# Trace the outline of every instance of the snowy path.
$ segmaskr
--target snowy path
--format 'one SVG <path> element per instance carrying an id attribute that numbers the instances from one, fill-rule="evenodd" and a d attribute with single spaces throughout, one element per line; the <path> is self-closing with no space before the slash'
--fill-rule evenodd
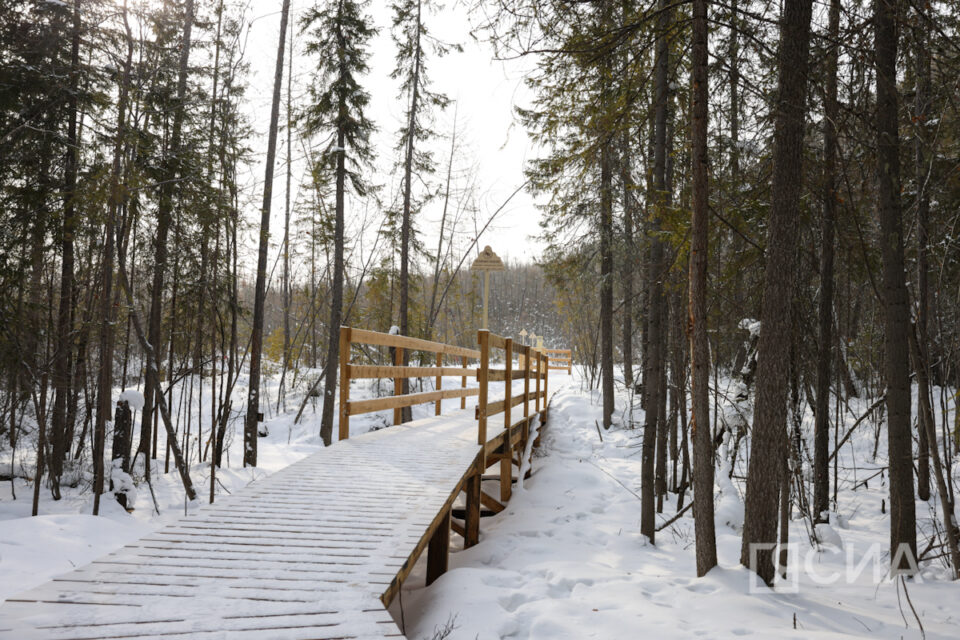
<path id="1" fill-rule="evenodd" d="M 148 638 L 376 638 L 402 635 L 379 600 L 414 553 L 432 520 L 452 501 L 479 451 L 472 409 L 357 436 L 312 455 L 228 497 L 80 569 L 10 599 L 0 609 L 0 637 L 13 639 Z"/>
<path id="2" fill-rule="evenodd" d="M 445 637 L 449 640 L 588 640 L 725 638 L 862 639 L 921 639 L 922 635 L 900 587 L 888 579 L 875 580 L 867 553 L 874 542 L 885 549 L 888 523 L 880 508 L 888 488 L 877 483 L 866 490 L 840 493 L 849 525 L 837 532 L 846 547 L 809 553 L 801 519 L 791 524 L 791 538 L 800 544 L 800 568 L 808 556 L 816 573 L 803 570 L 794 594 L 786 590 L 750 592 L 750 573 L 738 565 L 740 533 L 724 523 L 725 511 L 718 508 L 717 527 L 720 566 L 701 579 L 696 578 L 692 519 L 689 512 L 674 525 L 658 533 L 655 547 L 640 535 L 640 430 L 613 429 L 603 432 L 601 442 L 594 422 L 601 417 L 600 400 L 574 385 L 557 385 L 540 453 L 525 491 L 517 491 L 504 513 L 484 519 L 480 544 L 452 554 L 448 571 L 428 588 L 411 579 L 402 599 L 409 640 Z M 909 595 L 924 625 L 926 640 L 958 638 L 957 586 L 933 570 L 909 586 Z M 829 574 L 842 571 L 848 553 L 856 564 L 867 562 L 865 571 L 851 582 L 824 583 Z M 665 522 L 676 513 L 674 494 L 657 523 Z M 737 494 L 728 497 L 719 486 L 717 501 L 738 502 Z M 864 451 L 870 451 L 870 434 L 865 434 Z M 438 630 L 453 628 L 448 636 L 436 636 Z M 884 570 L 888 560 L 878 555 L 879 567 Z M 642 425 L 642 411 L 635 416 Z"/>

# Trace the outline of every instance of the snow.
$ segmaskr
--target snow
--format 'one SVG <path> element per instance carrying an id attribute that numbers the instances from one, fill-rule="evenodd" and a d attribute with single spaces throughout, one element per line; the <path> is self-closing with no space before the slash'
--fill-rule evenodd
<path id="1" fill-rule="evenodd" d="M 702 579 L 696 577 L 692 512 L 657 534 L 655 547 L 640 535 L 640 431 L 614 428 L 598 436 L 594 421 L 602 417 L 598 393 L 582 391 L 576 379 L 568 383 L 558 376 L 551 378 L 551 390 L 558 390 L 542 432 L 543 447 L 534 455 L 533 474 L 501 514 L 481 521 L 481 544 L 464 551 L 455 535 L 449 571 L 425 589 L 415 576 L 407 581 L 402 599 L 407 638 L 424 640 L 452 622 L 451 640 L 521 638 L 529 640 L 741 638 L 839 639 L 844 638 L 922 638 L 921 633 L 904 595 L 904 585 L 886 578 L 889 514 L 881 514 L 880 505 L 889 488 L 878 481 L 854 492 L 841 474 L 840 510 L 821 531 L 826 542 L 817 549 L 808 540 L 804 522 L 795 512 L 789 533 L 792 541 L 789 578 L 773 590 L 757 585 L 754 575 L 739 565 L 743 511 L 741 455 L 734 479 L 729 478 L 729 461 L 717 469 L 715 496 L 719 566 Z M 958 638 L 957 589 L 939 564 L 927 562 L 921 578 L 905 585 L 929 639 Z M 861 477 L 887 461 L 870 459 L 874 436 L 869 426 L 853 437 Z M 849 580 L 829 581 L 831 574 L 850 566 L 861 569 Z M 671 494 L 658 524 L 676 515 L 676 494 Z M 841 453 L 841 469 L 852 466 L 848 445 Z M 929 515 L 930 506 L 918 501 L 918 517 Z M 617 414 L 626 409 L 626 394 L 618 400 Z M 855 400 L 854 413 L 870 402 Z M 395 619 L 401 620 L 396 601 L 392 609 Z M 920 522 L 921 540 L 929 522 Z M 726 450 L 718 457 L 729 460 Z"/>
<path id="2" fill-rule="evenodd" d="M 741 320 L 738 326 L 740 329 L 748 331 L 750 333 L 752 338 L 759 338 L 761 324 L 760 321 L 754 319 L 746 318 Z"/>
<path id="3" fill-rule="evenodd" d="M 550 375 L 551 407 L 547 422 L 530 428 L 541 436 L 542 446 L 533 451 L 532 478 L 519 482 L 505 511 L 481 522 L 481 544 L 465 551 L 453 535 L 449 571 L 429 587 L 423 587 L 424 555 L 389 611 L 411 639 L 432 639 L 436 630 L 452 625 L 451 639 L 527 638 L 531 639 L 710 638 L 921 638 L 920 630 L 903 594 L 906 587 L 929 640 L 957 638 L 956 590 L 941 561 L 924 562 L 920 579 L 904 584 L 886 579 L 889 514 L 880 510 L 889 490 L 883 475 L 872 476 L 886 465 L 885 438 L 873 459 L 873 426 L 866 420 L 840 452 L 841 484 L 838 510 L 829 514 L 830 524 L 817 526 L 817 543 L 809 540 L 806 523 L 795 511 L 790 530 L 791 556 L 788 578 L 772 590 L 756 586 L 753 574 L 739 566 L 747 439 L 733 466 L 730 434 L 718 454 L 715 495 L 719 565 L 704 578 L 696 578 L 692 512 L 657 533 L 655 546 L 639 533 L 641 431 L 616 427 L 599 435 L 595 424 L 601 418 L 600 397 L 579 378 L 558 372 Z M 138 480 L 137 492 L 127 494 L 135 511 L 127 513 L 108 493 L 101 497 L 99 517 L 90 516 L 93 500 L 86 476 L 57 503 L 41 490 L 40 517 L 30 517 L 31 486 L 24 478 L 14 480 L 18 500 L 12 500 L 10 482 L 0 483 L 0 601 L 147 535 L 176 520 L 187 510 L 177 473 L 163 474 L 162 454 L 153 469 L 153 492 L 133 474 L 112 470 L 115 487 L 124 491 Z M 307 407 L 300 425 L 292 422 L 300 400 L 289 399 L 287 410 L 276 415 L 275 380 L 266 379 L 262 401 L 271 435 L 258 441 L 258 468 L 223 468 L 217 471 L 217 494 L 223 496 L 282 469 L 319 449 L 319 402 Z M 201 497 L 209 491 L 209 463 L 196 460 L 200 443 L 192 435 L 190 472 Z M 390 411 L 352 418 L 352 435 L 380 428 L 390 423 Z M 917 501 L 921 547 L 929 534 L 938 505 L 936 495 L 928 503 Z M 227 458 L 238 467 L 241 461 L 240 414 L 236 412 L 228 434 Z M 376 381 L 356 381 L 351 390 L 352 398 L 376 397 L 380 391 Z M 676 515 L 676 495 L 670 493 L 657 523 L 665 523 Z M 873 400 L 852 398 L 847 427 Z M 861 568 L 851 579 L 829 582 L 829 576 L 851 566 Z M 414 407 L 414 419 L 432 415 L 433 404 Z M 619 396 L 616 415 L 627 415 L 628 394 Z M 443 402 L 444 413 L 460 407 L 458 398 Z M 634 424 L 643 424 L 641 409 L 633 407 Z M 203 389 L 203 411 L 209 412 L 209 392 Z M 459 386 L 459 378 L 444 379 L 444 387 Z M 17 462 L 25 472 L 31 467 L 19 453 Z M 960 468 L 954 460 L 953 482 L 960 480 Z M 235 395 L 245 399 L 244 377 Z M 732 401 L 721 401 L 721 416 Z M 812 417 L 807 413 L 804 428 L 809 429 Z"/>
<path id="4" fill-rule="evenodd" d="M 139 411 L 143 409 L 145 402 L 143 394 L 138 390 L 132 389 L 128 389 L 121 392 L 118 397 L 118 402 L 123 401 L 127 401 L 131 409 Z"/>

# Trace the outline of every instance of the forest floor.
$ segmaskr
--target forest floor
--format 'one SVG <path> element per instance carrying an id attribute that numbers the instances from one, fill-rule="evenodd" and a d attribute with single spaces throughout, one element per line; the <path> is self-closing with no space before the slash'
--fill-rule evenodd
<path id="1" fill-rule="evenodd" d="M 738 566 L 745 456 L 740 455 L 731 481 L 719 472 L 716 492 L 719 566 L 702 579 L 696 579 L 692 514 L 689 510 L 674 523 L 658 532 L 655 546 L 639 534 L 641 430 L 629 428 L 626 393 L 619 398 L 617 427 L 598 434 L 599 399 L 577 376 L 551 375 L 552 404 L 541 448 L 535 452 L 532 477 L 517 488 L 505 512 L 481 522 L 481 544 L 465 551 L 455 535 L 449 571 L 431 586 L 424 589 L 422 561 L 390 609 L 411 640 L 519 638 L 546 639 L 695 638 L 922 638 L 943 639 L 958 637 L 957 590 L 939 559 L 923 563 L 921 578 L 903 583 L 884 578 L 889 516 L 880 510 L 889 489 L 878 471 L 886 465 L 884 437 L 874 460 L 874 429 L 868 420 L 859 428 L 840 456 L 839 512 L 821 537 L 831 542 L 812 547 L 805 522 L 795 511 L 790 533 L 792 555 L 788 579 L 772 590 L 756 585 L 751 573 Z M 0 484 L 0 601 L 133 541 L 182 516 L 186 507 L 178 476 L 155 474 L 156 511 L 148 488 L 141 484 L 133 513 L 127 513 L 107 494 L 101 498 L 101 517 L 93 517 L 89 478 L 83 478 L 58 502 L 42 489 L 39 518 L 30 518 L 31 485 L 24 479 L 15 480 L 16 500 L 12 499 L 10 482 Z M 319 450 L 318 417 L 309 406 L 301 424 L 292 423 L 297 403 L 290 402 L 286 413 L 268 417 L 269 435 L 259 440 L 259 468 L 218 470 L 217 494 L 230 492 Z M 917 502 L 920 547 L 924 547 L 937 502 Z M 192 476 L 202 499 L 209 494 L 209 465 L 193 460 Z M 373 414 L 351 422 L 355 434 L 385 425 L 389 416 Z M 657 523 L 664 523 L 676 514 L 676 494 L 670 494 Z M 846 423 L 850 425 L 871 402 L 853 400 Z M 236 434 L 230 445 L 230 461 L 239 468 L 240 443 Z M 416 408 L 414 418 L 433 413 L 431 406 Z M 642 425 L 643 411 L 634 410 L 632 423 Z M 960 486 L 960 466 L 954 465 L 953 482 Z M 355 395 L 376 393 L 372 387 Z"/>
<path id="2" fill-rule="evenodd" d="M 579 379 L 562 386 L 555 395 L 531 476 L 502 513 L 482 520 L 480 545 L 452 554 L 449 571 L 427 589 L 416 579 L 408 579 L 401 606 L 397 600 L 391 610 L 412 640 L 442 637 L 485 640 L 503 638 L 540 640 L 658 638 L 922 638 L 918 617 L 927 639 L 960 637 L 959 591 L 939 561 L 924 563 L 921 578 L 901 584 L 886 577 L 889 516 L 880 512 L 889 487 L 878 476 L 853 492 L 852 486 L 886 464 L 884 441 L 873 461 L 873 428 L 864 425 L 841 455 L 840 519 L 823 535 L 834 539 L 817 550 L 811 546 L 803 519 L 791 523 L 790 540 L 796 543 L 787 580 L 772 590 L 755 584 L 752 573 L 739 566 L 742 518 L 742 483 L 718 480 L 716 501 L 719 566 L 702 579 L 696 577 L 692 511 L 658 533 L 654 547 L 640 533 L 641 432 L 621 427 L 597 434 L 601 413 L 598 395 L 581 389 Z M 920 531 L 928 530 L 937 497 L 916 504 Z M 676 515 L 676 494 L 671 494 L 657 525 Z M 625 395 L 617 409 L 622 423 L 627 400 Z M 642 426 L 642 410 L 635 410 L 634 423 Z M 848 578 L 846 566 L 863 571 Z M 960 469 L 954 466 L 954 483 L 960 482 Z M 851 406 L 855 413 L 871 404 Z"/>

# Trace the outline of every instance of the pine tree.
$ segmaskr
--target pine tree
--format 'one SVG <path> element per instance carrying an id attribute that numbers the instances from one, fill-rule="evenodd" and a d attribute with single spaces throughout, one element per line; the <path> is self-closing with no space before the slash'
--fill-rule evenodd
<path id="1" fill-rule="evenodd" d="M 344 239 L 346 196 L 349 187 L 358 196 L 365 196 L 369 189 L 369 180 L 363 173 L 373 160 L 369 140 L 375 125 L 364 114 L 371 96 L 361 88 L 359 80 L 368 70 L 368 45 L 376 32 L 365 12 L 367 2 L 352 0 L 332 0 L 311 8 L 302 19 L 303 28 L 309 31 L 306 51 L 318 58 L 317 73 L 309 89 L 311 102 L 304 114 L 304 131 L 309 135 L 332 134 L 323 148 L 318 163 L 321 169 L 331 170 L 335 177 L 334 263 L 332 273 L 330 321 L 328 327 L 327 357 L 324 368 L 324 396 L 320 435 L 326 445 L 331 444 L 333 431 L 333 407 L 336 396 L 339 336 L 342 315 L 344 274 Z"/>

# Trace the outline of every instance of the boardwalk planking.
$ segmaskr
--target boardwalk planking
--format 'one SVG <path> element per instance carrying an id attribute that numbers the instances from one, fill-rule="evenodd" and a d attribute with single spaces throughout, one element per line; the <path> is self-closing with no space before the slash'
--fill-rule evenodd
<path id="1" fill-rule="evenodd" d="M 319 452 L 100 559 L 7 601 L 0 608 L 0 637 L 21 640 L 44 638 L 59 640 L 218 638 L 262 640 L 268 638 L 310 639 L 403 637 L 385 607 L 431 538 L 438 539 L 453 501 L 478 461 L 477 426 L 472 409 L 400 425 L 346 440 Z"/>

